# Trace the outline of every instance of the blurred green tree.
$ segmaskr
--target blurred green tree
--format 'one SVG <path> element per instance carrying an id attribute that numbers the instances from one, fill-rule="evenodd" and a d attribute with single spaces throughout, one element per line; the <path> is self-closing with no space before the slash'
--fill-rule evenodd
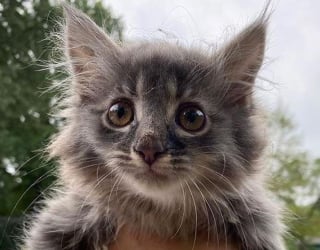
<path id="1" fill-rule="evenodd" d="M 42 94 L 44 90 L 48 89 L 52 81 L 56 77 L 53 71 L 44 69 L 40 62 L 49 62 L 52 52 L 51 48 L 53 44 L 48 38 L 53 28 L 57 26 L 57 21 L 62 14 L 61 8 L 57 8 L 58 1 L 42 0 L 0 0 L 0 7 L 0 113 L 1 117 L 0 124 L 0 216 L 19 216 L 25 212 L 37 198 L 41 192 L 53 182 L 52 171 L 55 165 L 43 162 L 41 151 L 54 131 L 54 119 L 48 116 L 54 92 Z M 105 28 L 107 32 L 117 39 L 121 40 L 123 27 L 121 20 L 113 16 L 110 10 L 103 5 L 101 1 L 95 1 L 92 5 L 83 0 L 73 1 L 73 4 L 91 16 L 97 23 Z"/>
<path id="2" fill-rule="evenodd" d="M 288 211 L 286 220 L 288 224 L 288 233 L 287 237 L 288 249 L 314 249 L 307 245 L 311 238 L 320 238 L 320 159 L 314 159 L 301 147 L 300 136 L 297 134 L 295 124 L 281 108 L 271 114 L 269 127 L 273 138 L 273 142 L 271 150 L 270 161 L 273 173 L 271 186 L 273 190 L 284 204 Z"/>

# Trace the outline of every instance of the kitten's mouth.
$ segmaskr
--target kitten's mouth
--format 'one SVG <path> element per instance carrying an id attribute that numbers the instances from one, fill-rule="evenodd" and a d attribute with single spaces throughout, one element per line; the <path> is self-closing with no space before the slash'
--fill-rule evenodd
<path id="1" fill-rule="evenodd" d="M 147 176 L 158 177 L 163 177 L 167 175 L 168 175 L 169 169 L 169 167 L 158 166 L 160 165 L 156 163 L 155 163 L 151 165 L 143 164 L 139 167 L 138 166 L 139 172 L 139 173 Z"/>
<path id="2" fill-rule="evenodd" d="M 179 179 L 183 178 L 184 176 L 188 174 L 188 168 L 184 165 L 188 163 L 186 159 L 175 158 L 163 156 L 159 158 L 151 164 L 139 158 L 135 158 L 133 157 L 131 161 L 123 165 L 122 170 L 127 174 L 134 178 L 135 180 L 143 183 L 147 183 L 150 185 L 162 185 L 162 184 L 166 185 L 170 182 L 175 182 Z"/>
<path id="3" fill-rule="evenodd" d="M 135 167 L 126 168 L 126 172 L 130 172 L 136 179 L 143 181 L 152 182 L 152 181 L 157 182 L 161 182 L 166 181 L 173 178 L 174 176 L 174 171 L 171 166 L 164 166 L 163 164 L 159 163 L 155 163 L 151 165 L 149 165 L 141 162 L 137 164 L 135 164 Z"/>
<path id="4" fill-rule="evenodd" d="M 152 165 L 150 166 L 144 170 L 144 174 L 147 176 L 155 177 L 158 178 L 162 178 L 168 175 L 167 171 L 156 166 L 152 166 Z"/>
<path id="5" fill-rule="evenodd" d="M 174 182 L 175 177 L 172 175 L 170 175 L 170 171 L 168 170 L 157 167 L 147 167 L 149 168 L 144 168 L 140 170 L 133 174 L 134 179 L 139 183 L 142 184 L 147 185 L 147 187 L 161 187 L 169 185 L 169 184 Z"/>

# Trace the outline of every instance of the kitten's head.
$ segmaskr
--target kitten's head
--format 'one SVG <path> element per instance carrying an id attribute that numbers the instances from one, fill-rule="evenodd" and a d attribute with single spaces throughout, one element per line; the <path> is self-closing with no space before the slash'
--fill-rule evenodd
<path id="1" fill-rule="evenodd" d="M 70 86 L 65 110 L 66 122 L 50 147 L 52 155 L 58 156 L 63 163 L 65 178 L 74 178 L 74 172 L 88 184 L 103 188 L 111 178 L 115 178 L 129 189 L 147 195 L 169 191 L 167 189 L 189 185 L 198 189 L 205 189 L 216 194 L 231 187 L 240 185 L 255 169 L 254 161 L 258 159 L 263 147 L 254 121 L 255 107 L 252 98 L 254 81 L 263 59 L 265 40 L 266 18 L 262 16 L 249 26 L 223 47 L 213 53 L 205 53 L 162 42 L 151 43 L 147 42 L 134 45 L 117 45 L 83 13 L 66 5 L 65 9 L 66 21 L 64 36 L 65 50 L 73 80 Z"/>

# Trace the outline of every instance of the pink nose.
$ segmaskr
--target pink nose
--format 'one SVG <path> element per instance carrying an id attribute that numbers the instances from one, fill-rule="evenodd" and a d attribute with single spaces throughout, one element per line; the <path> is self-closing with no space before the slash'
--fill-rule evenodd
<path id="1" fill-rule="evenodd" d="M 139 154 L 147 164 L 151 166 L 155 161 L 157 158 L 157 156 L 159 153 L 151 149 L 146 149 L 142 151 L 137 151 Z"/>
<path id="2" fill-rule="evenodd" d="M 156 160 L 160 154 L 164 152 L 164 150 L 160 142 L 153 137 L 144 137 L 138 142 L 134 149 L 149 166 L 151 166 Z"/>

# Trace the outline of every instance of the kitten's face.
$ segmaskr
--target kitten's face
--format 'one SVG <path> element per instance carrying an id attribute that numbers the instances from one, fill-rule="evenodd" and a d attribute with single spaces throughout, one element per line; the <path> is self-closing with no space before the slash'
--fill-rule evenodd
<path id="1" fill-rule="evenodd" d="M 104 161 L 107 167 L 113 169 L 120 175 L 146 187 L 152 188 L 156 187 L 161 188 L 182 183 L 196 177 L 196 173 L 204 173 L 209 170 L 222 173 L 220 161 L 225 157 L 223 148 L 234 147 L 234 143 L 230 141 L 232 136 L 229 126 L 231 117 L 223 106 L 222 101 L 218 93 L 212 93 L 211 81 L 219 81 L 218 74 L 212 67 L 208 68 L 208 59 L 198 54 L 193 54 L 177 48 L 163 48 L 146 44 L 138 47 L 123 49 L 116 67 L 112 68 L 113 80 L 110 79 L 94 102 L 83 108 L 86 124 L 79 125 L 90 129 L 86 139 L 94 147 L 95 151 Z"/>
<path id="2" fill-rule="evenodd" d="M 191 185 L 198 189 L 206 189 L 218 193 L 222 189 L 239 184 L 252 170 L 251 162 L 257 158 L 261 150 L 261 145 L 252 122 L 253 108 L 251 97 L 253 81 L 262 60 L 264 41 L 261 37 L 263 24 L 256 23 L 241 34 L 225 48 L 213 55 L 207 55 L 164 43 L 151 44 L 147 43 L 129 47 L 119 47 L 114 44 L 84 15 L 74 10 L 67 10 L 67 47 L 73 71 L 76 75 L 74 87 L 79 98 L 72 108 L 74 114 L 69 119 L 69 151 L 67 158 L 74 162 L 82 162 L 94 158 L 97 163 L 90 167 L 80 168 L 84 175 L 92 176 L 91 181 L 95 184 L 108 174 L 144 193 L 153 190 L 166 191 L 168 187 L 181 187 L 181 185 Z M 242 51 L 241 57 L 234 50 L 241 50 L 241 42 L 246 50 Z"/>

